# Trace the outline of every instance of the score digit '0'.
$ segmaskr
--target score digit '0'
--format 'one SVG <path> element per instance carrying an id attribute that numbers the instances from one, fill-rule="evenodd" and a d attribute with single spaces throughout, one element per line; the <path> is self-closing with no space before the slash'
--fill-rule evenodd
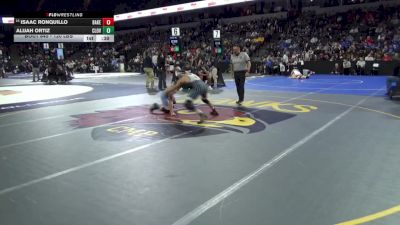
<path id="1" fill-rule="evenodd" d="M 103 26 L 114 26 L 114 19 L 112 18 L 103 18 Z"/>

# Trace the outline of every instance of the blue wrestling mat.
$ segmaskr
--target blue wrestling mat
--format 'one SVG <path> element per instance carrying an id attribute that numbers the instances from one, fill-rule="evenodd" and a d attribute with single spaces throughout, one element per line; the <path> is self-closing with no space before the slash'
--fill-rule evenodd
<path id="1" fill-rule="evenodd" d="M 371 95 L 371 94 L 384 96 L 386 92 L 385 88 L 386 80 L 386 76 L 355 76 L 321 75 L 314 75 L 309 79 L 299 80 L 281 76 L 277 76 L 254 78 L 248 78 L 246 82 L 246 89 L 256 90 L 273 91 L 298 92 L 315 92 L 329 94 L 363 95 Z M 234 82 L 227 82 L 229 88 L 235 88 Z"/>

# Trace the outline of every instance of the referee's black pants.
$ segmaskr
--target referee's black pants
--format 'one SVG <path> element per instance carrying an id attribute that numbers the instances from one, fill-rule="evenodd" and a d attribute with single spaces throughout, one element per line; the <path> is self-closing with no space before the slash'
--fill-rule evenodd
<path id="1" fill-rule="evenodd" d="M 246 71 L 234 71 L 234 77 L 237 90 L 237 93 L 239 98 L 239 102 L 243 102 L 244 100 L 244 95 L 245 91 L 244 87 L 245 85 Z"/>

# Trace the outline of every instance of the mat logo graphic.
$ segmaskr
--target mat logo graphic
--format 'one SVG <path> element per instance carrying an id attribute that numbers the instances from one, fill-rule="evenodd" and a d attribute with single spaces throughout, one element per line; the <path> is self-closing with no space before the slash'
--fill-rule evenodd
<path id="1" fill-rule="evenodd" d="M 156 131 L 152 131 L 144 129 L 136 128 L 125 125 L 120 125 L 122 126 L 117 126 L 107 129 L 108 132 L 115 134 L 120 134 L 127 135 L 133 137 L 151 137 L 156 135 L 159 133 Z"/>
<path id="2" fill-rule="evenodd" d="M 244 108 L 265 109 L 270 109 L 278 112 L 295 113 L 306 113 L 314 111 L 318 109 L 316 106 L 309 105 L 297 104 L 285 102 L 268 101 L 264 101 L 256 102 L 258 101 L 248 100 L 250 101 L 245 101 L 241 104 Z M 230 99 L 217 99 L 212 101 L 213 104 L 218 105 L 231 106 L 235 107 L 236 105 L 236 100 Z M 201 100 L 196 100 L 195 103 L 198 104 L 202 104 Z M 183 100 L 177 100 L 178 103 L 183 103 Z"/>
<path id="3" fill-rule="evenodd" d="M 250 101 L 254 108 L 241 107 L 241 108 L 230 106 L 229 102 L 225 101 L 225 106 L 217 106 L 220 116 L 211 116 L 202 124 L 198 124 L 198 115 L 185 109 L 179 101 L 175 108 L 177 116 L 170 117 L 162 113 L 149 114 L 149 105 L 143 106 L 134 106 L 123 108 L 73 116 L 75 120 L 71 121 L 71 125 L 76 128 L 86 128 L 93 127 L 92 134 L 93 139 L 97 140 L 112 141 L 131 140 L 138 141 L 158 140 L 170 137 L 181 138 L 200 136 L 207 136 L 228 133 L 250 134 L 264 131 L 269 125 L 283 121 L 292 118 L 297 115 L 291 112 L 309 112 L 317 108 L 313 106 L 301 105 L 297 105 L 286 103 L 264 102 L 259 103 Z M 208 107 L 200 104 L 199 108 L 203 111 L 208 114 L 210 111 Z M 268 106 L 276 110 L 267 110 Z"/>

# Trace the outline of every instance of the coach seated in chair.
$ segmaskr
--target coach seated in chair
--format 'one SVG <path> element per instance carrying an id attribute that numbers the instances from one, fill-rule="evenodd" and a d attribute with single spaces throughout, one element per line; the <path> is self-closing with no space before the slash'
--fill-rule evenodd
<path id="1" fill-rule="evenodd" d="M 397 89 L 400 89 L 400 76 L 399 72 L 400 68 L 400 62 L 397 62 L 397 64 L 394 69 L 393 71 L 393 75 L 388 77 L 387 78 L 387 83 L 386 81 L 387 87 L 387 94 L 389 94 L 391 88 L 392 88 L 394 82 L 396 85 Z"/>

